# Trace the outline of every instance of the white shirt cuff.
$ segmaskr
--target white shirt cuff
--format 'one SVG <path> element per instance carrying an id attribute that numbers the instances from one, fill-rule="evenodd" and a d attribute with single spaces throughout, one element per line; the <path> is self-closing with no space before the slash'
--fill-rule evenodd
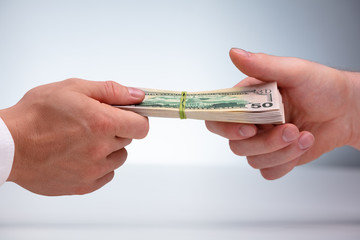
<path id="1" fill-rule="evenodd" d="M 15 147 L 13 139 L 11 134 L 7 127 L 1 118 L 0 119 L 0 186 L 4 183 L 5 183 L 9 176 L 12 168 L 14 157 L 14 153 Z"/>

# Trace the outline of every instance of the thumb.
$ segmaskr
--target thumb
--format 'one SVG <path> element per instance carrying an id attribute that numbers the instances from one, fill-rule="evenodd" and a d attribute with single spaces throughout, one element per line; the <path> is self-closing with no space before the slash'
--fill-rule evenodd
<path id="1" fill-rule="evenodd" d="M 120 84 L 113 81 L 90 81 L 79 79 L 74 80 L 78 81 L 76 85 L 80 87 L 79 91 L 92 98 L 106 104 L 115 105 L 123 105 L 136 104 L 141 102 L 144 98 L 145 94 L 142 90 L 135 88 L 130 87 L 126 87 Z"/>
<path id="2" fill-rule="evenodd" d="M 300 84 L 304 81 L 309 78 L 309 75 L 313 72 L 314 66 L 318 64 L 312 62 L 297 58 L 289 57 L 283 57 L 273 56 L 265 54 L 259 53 L 251 53 L 241 49 L 235 48 L 230 49 L 230 57 L 235 66 L 242 72 L 247 75 L 251 77 L 256 78 L 263 81 L 276 81 L 279 86 L 288 87 L 292 87 L 296 86 Z"/>

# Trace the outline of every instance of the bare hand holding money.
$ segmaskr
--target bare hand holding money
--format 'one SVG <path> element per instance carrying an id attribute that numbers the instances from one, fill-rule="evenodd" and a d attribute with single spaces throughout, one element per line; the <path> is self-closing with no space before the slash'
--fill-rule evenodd
<path id="1" fill-rule="evenodd" d="M 295 58 L 277 57 L 261 54 L 248 53 L 240 49 L 231 49 L 230 55 L 234 63 L 241 71 L 249 76 L 233 88 L 213 91 L 191 93 L 144 89 L 146 95 L 142 104 L 118 107 L 133 111 L 145 116 L 187 118 L 207 120 L 205 125 L 212 132 L 229 139 L 230 148 L 236 155 L 247 156 L 248 162 L 252 167 L 260 170 L 263 177 L 270 180 L 280 178 L 290 171 L 297 165 L 304 164 L 337 147 L 349 145 L 359 149 L 360 128 L 357 120 L 360 115 L 360 100 L 357 93 L 360 89 L 360 74 L 341 71 L 319 64 Z"/>
<path id="2" fill-rule="evenodd" d="M 64 81 L 49 84 L 37 87 L 31 90 L 14 106 L 0 111 L 0 116 L 9 128 L 15 143 L 15 156 L 11 172 L 8 180 L 13 182 L 35 193 L 46 195 L 84 194 L 94 191 L 109 182 L 114 177 L 114 171 L 124 163 L 127 157 L 126 146 L 130 144 L 132 139 L 144 138 L 149 130 L 148 119 L 132 112 L 113 108 L 109 104 L 135 104 L 141 102 L 144 97 L 143 91 L 132 88 L 128 88 L 114 82 L 97 82 L 78 79 L 69 79 Z"/>
<path id="3" fill-rule="evenodd" d="M 342 71 L 319 64 L 297 58 L 283 57 L 277 57 L 264 54 L 249 53 L 240 49 L 232 49 L 229 54 L 233 62 L 241 71 L 249 77 L 240 82 L 236 87 L 241 87 L 250 85 L 276 81 L 283 99 L 286 124 L 280 125 L 250 125 L 215 122 L 206 122 L 208 129 L 213 132 L 229 139 L 230 148 L 237 155 L 246 156 L 250 165 L 259 170 L 265 179 L 276 179 L 285 175 L 297 165 L 304 164 L 317 158 L 322 154 L 344 145 L 350 145 L 360 150 L 360 126 L 359 122 L 360 110 L 360 98 L 358 93 L 360 89 L 360 74 Z"/>

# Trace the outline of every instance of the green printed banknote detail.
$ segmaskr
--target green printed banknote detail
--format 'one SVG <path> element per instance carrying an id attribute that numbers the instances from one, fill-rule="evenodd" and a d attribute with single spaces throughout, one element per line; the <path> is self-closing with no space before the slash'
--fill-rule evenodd
<path id="1" fill-rule="evenodd" d="M 186 100 L 186 109 L 218 109 L 241 108 L 247 108 L 251 107 L 253 103 L 255 104 L 259 102 L 268 102 L 270 106 L 272 97 L 269 89 L 266 94 L 260 94 L 253 90 L 251 91 L 235 91 L 229 92 L 207 93 L 187 93 Z M 156 92 L 152 91 L 144 90 L 146 96 L 143 102 L 137 106 L 146 107 L 173 108 L 179 108 L 180 101 L 181 97 L 181 93 L 161 92 Z"/>
<path id="2" fill-rule="evenodd" d="M 276 82 L 263 84 L 243 87 L 201 92 L 180 92 L 163 90 L 147 89 L 142 89 L 145 93 L 145 97 L 142 103 L 136 105 L 116 106 L 120 108 L 136 112 L 144 116 L 164 117 L 185 119 L 186 118 L 219 121 L 253 123 L 284 123 L 284 111 L 280 93 L 277 88 Z"/>

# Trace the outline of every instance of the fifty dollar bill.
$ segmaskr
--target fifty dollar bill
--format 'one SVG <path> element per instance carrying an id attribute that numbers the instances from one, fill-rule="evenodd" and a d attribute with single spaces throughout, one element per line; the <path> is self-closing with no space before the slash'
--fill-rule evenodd
<path id="1" fill-rule="evenodd" d="M 206 120 L 228 122 L 234 122 L 258 124 L 279 124 L 285 122 L 284 115 L 284 109 L 280 93 L 275 82 L 263 84 L 210 91 L 196 92 L 182 92 L 151 89 L 142 89 L 145 93 L 145 97 L 142 103 L 137 105 L 116 106 L 116 107 L 132 111 L 144 116 L 171 118 L 184 118 Z"/>

